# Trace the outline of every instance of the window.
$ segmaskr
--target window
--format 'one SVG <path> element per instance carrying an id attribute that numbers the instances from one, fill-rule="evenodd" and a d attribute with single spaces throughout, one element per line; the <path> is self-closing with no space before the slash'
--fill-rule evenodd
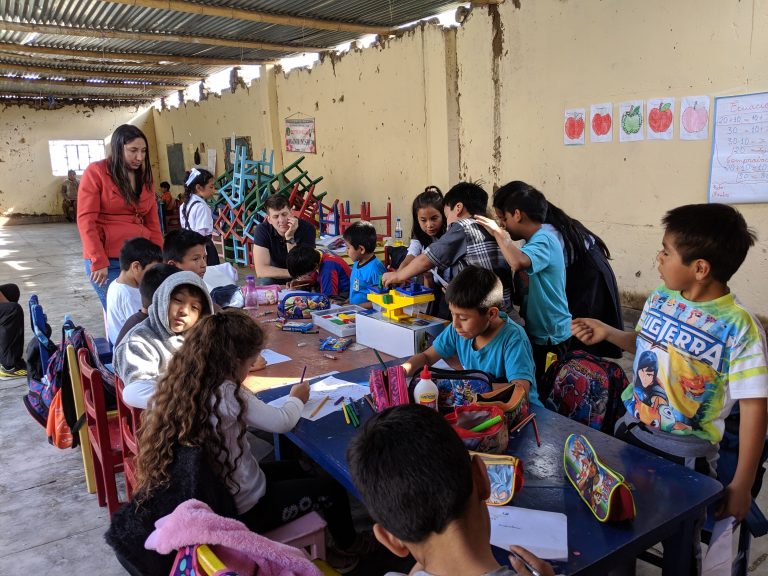
<path id="1" fill-rule="evenodd" d="M 51 160 L 52 170 L 54 176 L 66 176 L 69 170 L 74 170 L 80 176 L 84 169 L 91 163 L 105 158 L 105 148 L 103 140 L 52 140 L 48 142 Z"/>

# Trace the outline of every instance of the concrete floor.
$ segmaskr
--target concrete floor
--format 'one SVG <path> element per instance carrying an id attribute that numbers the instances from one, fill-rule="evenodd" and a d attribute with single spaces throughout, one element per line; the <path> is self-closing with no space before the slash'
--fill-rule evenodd
<path id="1" fill-rule="evenodd" d="M 125 575 L 110 549 L 102 539 L 108 524 L 106 509 L 97 507 L 96 496 L 86 493 L 80 450 L 59 450 L 47 444 L 44 430 L 26 413 L 21 401 L 27 387 L 25 378 L 0 382 L 0 575 L 45 573 L 49 576 L 76 574 Z M 15 282 L 21 287 L 24 306 L 32 293 L 38 293 L 56 337 L 65 314 L 71 314 L 75 321 L 99 336 L 104 336 L 101 306 L 84 273 L 80 242 L 76 227 L 71 224 L 48 224 L 4 227 L 0 223 L 0 283 Z M 750 574 L 768 574 L 768 536 L 753 542 Z M 659 569 L 638 562 L 638 575 L 659 575 Z M 367 563 L 355 573 L 375 575 L 381 573 Z M 762 510 L 768 509 L 768 489 L 763 489 L 759 500 Z M 28 324 L 26 338 L 30 337 Z M 626 358 L 623 364 L 632 364 Z"/>

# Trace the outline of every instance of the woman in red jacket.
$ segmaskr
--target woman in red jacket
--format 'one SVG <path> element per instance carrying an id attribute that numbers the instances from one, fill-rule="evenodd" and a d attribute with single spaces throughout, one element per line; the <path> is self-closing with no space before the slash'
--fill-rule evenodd
<path id="1" fill-rule="evenodd" d="M 118 127 L 112 135 L 110 153 L 106 159 L 90 164 L 83 173 L 78 194 L 77 223 L 82 241 L 86 272 L 105 309 L 107 286 L 120 274 L 119 253 L 125 241 L 135 237 L 145 237 L 162 247 L 163 241 L 159 220 L 146 138 L 142 131 L 134 126 L 125 124 Z"/>

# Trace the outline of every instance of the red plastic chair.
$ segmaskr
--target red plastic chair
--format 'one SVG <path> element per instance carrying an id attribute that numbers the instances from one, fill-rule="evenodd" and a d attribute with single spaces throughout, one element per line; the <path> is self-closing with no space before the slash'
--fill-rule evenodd
<path id="1" fill-rule="evenodd" d="M 81 375 L 88 433 L 94 462 L 98 502 L 101 507 L 106 505 L 110 516 L 117 511 L 121 504 L 117 493 L 116 474 L 123 471 L 122 445 L 119 427 L 119 415 L 110 416 L 107 414 L 101 373 L 91 365 L 88 349 L 82 348 L 78 352 L 78 363 Z"/>
<path id="2" fill-rule="evenodd" d="M 125 480 L 127 496 L 130 500 L 134 492 L 137 478 L 136 474 L 138 450 L 136 435 L 141 422 L 141 414 L 143 410 L 131 407 L 124 403 L 123 398 L 123 394 L 124 384 L 120 378 L 116 376 L 115 381 L 116 386 L 117 406 L 119 418 L 119 427 L 122 444 L 122 449 L 123 469 Z"/>

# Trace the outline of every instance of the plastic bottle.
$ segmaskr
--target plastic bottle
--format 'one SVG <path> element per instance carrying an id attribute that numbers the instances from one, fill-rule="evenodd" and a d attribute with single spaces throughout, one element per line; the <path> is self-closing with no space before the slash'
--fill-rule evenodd
<path id="1" fill-rule="evenodd" d="M 255 277 L 251 275 L 246 276 L 245 285 L 242 290 L 244 301 L 244 309 L 249 310 L 254 310 L 258 308 L 257 294 L 256 291 Z"/>
<path id="2" fill-rule="evenodd" d="M 402 238 L 403 240 L 403 233 L 402 228 L 401 221 L 399 217 L 396 218 L 395 233 L 394 235 L 395 239 L 395 246 L 403 246 Z"/>
<path id="3" fill-rule="evenodd" d="M 420 374 L 420 380 L 417 384 L 414 390 L 414 397 L 415 403 L 423 405 L 436 410 L 438 409 L 438 388 L 432 380 L 431 377 L 431 373 L 428 366 L 425 365 Z"/>

